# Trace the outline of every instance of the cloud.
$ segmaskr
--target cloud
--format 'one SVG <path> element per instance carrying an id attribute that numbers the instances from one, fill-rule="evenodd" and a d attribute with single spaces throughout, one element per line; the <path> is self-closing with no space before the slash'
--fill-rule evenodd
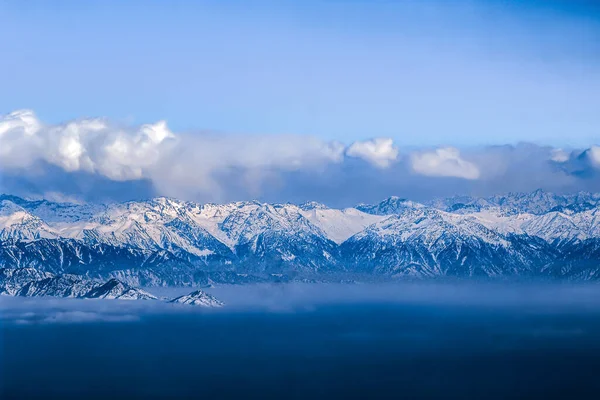
<path id="1" fill-rule="evenodd" d="M 164 121 L 151 125 L 144 125 L 137 129 L 125 128 L 110 124 L 104 119 L 81 119 L 58 125 L 43 125 L 30 110 L 21 110 L 0 118 L 0 162 L 3 167 L 13 167 L 28 168 L 40 160 L 59 167 L 68 172 L 80 171 L 99 174 L 113 180 L 121 181 L 144 178 L 146 169 L 158 162 L 169 140 L 175 136 L 168 130 Z"/>
<path id="2" fill-rule="evenodd" d="M 329 165 L 343 162 L 345 145 L 337 142 L 325 142 L 315 138 L 296 135 L 258 136 L 250 136 L 218 134 L 201 134 L 197 135 L 184 135 L 179 138 L 180 144 L 168 150 L 162 159 L 148 171 L 158 191 L 181 197 L 194 197 L 210 193 L 214 200 L 219 201 L 226 198 L 228 189 L 235 186 L 253 197 L 258 197 L 266 185 L 278 185 L 281 175 L 287 172 L 300 171 L 317 173 Z"/>
<path id="3" fill-rule="evenodd" d="M 358 141 L 349 146 L 346 152 L 347 156 L 360 158 L 380 168 L 387 168 L 394 161 L 398 158 L 399 151 L 393 144 L 393 140 L 389 138 L 376 138 L 370 140 L 362 141 Z"/>
<path id="4" fill-rule="evenodd" d="M 563 163 L 569 160 L 570 156 L 569 152 L 563 150 L 563 149 L 558 148 L 556 149 L 552 149 L 551 154 L 551 160 L 558 163 Z"/>
<path id="5" fill-rule="evenodd" d="M 451 147 L 439 148 L 433 151 L 414 153 L 411 158 L 412 168 L 414 172 L 427 176 L 438 177 L 453 177 L 467 179 L 477 179 L 481 176 L 478 167 L 474 164 L 461 158 L 459 150 Z"/>
<path id="6" fill-rule="evenodd" d="M 588 159 L 595 168 L 600 168 L 600 146 L 593 145 L 588 149 L 587 149 L 585 153 Z"/>
<path id="7" fill-rule="evenodd" d="M 377 138 L 346 144 L 304 135 L 247 135 L 211 132 L 172 132 L 165 121 L 135 126 L 119 124 L 105 118 L 76 119 L 59 124 L 44 124 L 30 111 L 18 111 L 0 117 L 0 192 L 32 197 L 74 201 L 119 201 L 145 199 L 156 196 L 169 196 L 202 202 L 222 202 L 257 199 L 272 202 L 299 202 L 313 200 L 337 207 L 351 206 L 361 202 L 375 202 L 392 195 L 423 201 L 433 198 L 465 194 L 483 196 L 515 191 L 532 191 L 539 188 L 555 192 L 600 191 L 600 147 L 594 146 L 584 149 L 563 149 L 526 143 L 468 148 L 407 149 L 402 157 L 391 138 Z"/>
<path id="8" fill-rule="evenodd" d="M 116 125 L 104 119 L 82 119 L 56 125 L 43 125 L 30 110 L 22 110 L 0 117 L 0 167 L 4 169 L 19 169 L 29 171 L 41 162 L 56 166 L 66 172 L 92 174 L 114 181 L 150 180 L 161 192 L 184 196 L 191 189 L 194 194 L 210 192 L 218 196 L 223 190 L 223 183 L 216 179 L 217 175 L 233 170 L 241 174 L 248 190 L 257 193 L 263 183 L 273 177 L 273 170 L 287 171 L 302 169 L 318 169 L 329 163 L 343 162 L 345 146 L 338 142 L 325 142 L 316 138 L 293 135 L 268 136 L 264 135 L 230 135 L 209 133 L 187 134 L 175 134 L 170 131 L 165 121 L 134 127 Z"/>

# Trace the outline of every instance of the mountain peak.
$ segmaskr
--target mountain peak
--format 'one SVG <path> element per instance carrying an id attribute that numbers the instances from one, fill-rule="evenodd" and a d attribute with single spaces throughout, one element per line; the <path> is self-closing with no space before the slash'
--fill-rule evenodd
<path id="1" fill-rule="evenodd" d="M 327 209 L 329 208 L 325 205 L 321 203 L 314 201 L 307 201 L 298 206 L 300 207 L 299 208 L 305 211 L 307 211 L 317 209 Z"/>
<path id="2" fill-rule="evenodd" d="M 355 208 L 368 214 L 381 215 L 389 215 L 398 214 L 403 212 L 408 209 L 421 208 L 425 206 L 407 199 L 396 196 L 391 196 L 377 204 L 373 205 L 361 204 Z"/>
<path id="3" fill-rule="evenodd" d="M 157 299 L 156 296 L 137 288 L 134 288 L 114 278 L 112 278 L 102 285 L 91 290 L 85 297 L 90 298 L 117 299 L 127 300 L 142 299 L 144 300 Z"/>
<path id="4" fill-rule="evenodd" d="M 211 295 L 201 290 L 197 290 L 193 292 L 186 295 L 180 296 L 169 301 L 171 303 L 177 303 L 182 304 L 195 305 L 207 307 L 222 307 L 224 304 Z"/>

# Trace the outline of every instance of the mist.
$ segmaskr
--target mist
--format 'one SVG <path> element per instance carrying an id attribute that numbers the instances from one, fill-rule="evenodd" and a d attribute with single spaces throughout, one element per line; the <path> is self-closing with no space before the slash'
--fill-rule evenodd
<path id="1" fill-rule="evenodd" d="M 202 289 L 225 303 L 225 307 L 216 309 L 178 304 L 169 304 L 164 300 L 189 293 L 198 288 L 182 287 L 154 287 L 145 289 L 163 300 L 116 300 L 55 298 L 49 297 L 35 298 L 0 296 L 0 321 L 13 324 L 46 324 L 138 322 L 148 318 L 179 315 L 202 319 L 206 314 L 281 313 L 311 313 L 328 306 L 383 305 L 406 308 L 415 307 L 438 307 L 493 311 L 546 312 L 600 312 L 600 292 L 597 284 L 541 283 L 463 282 L 399 282 L 395 283 L 368 283 L 346 284 L 324 283 L 316 284 L 298 283 L 238 285 L 222 285 Z"/>

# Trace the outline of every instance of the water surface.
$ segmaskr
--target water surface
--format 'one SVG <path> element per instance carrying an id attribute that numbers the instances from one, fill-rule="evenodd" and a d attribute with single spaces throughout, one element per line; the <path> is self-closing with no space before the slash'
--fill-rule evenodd
<path id="1" fill-rule="evenodd" d="M 82 312 L 80 302 L 56 302 L 37 314 L 31 310 L 33 302 L 24 307 L 5 305 L 1 333 L 2 398 L 259 398 L 558 398 L 597 398 L 600 391 L 600 309 L 595 287 L 541 287 L 509 290 L 494 286 L 483 289 L 431 286 L 420 290 L 405 288 L 403 297 L 385 295 L 387 288 L 349 288 L 303 286 L 264 291 L 264 286 L 239 289 L 229 287 L 214 290 L 234 305 L 218 312 L 197 311 L 190 308 L 139 309 L 139 303 L 87 302 Z M 62 312 L 62 319 L 43 319 L 52 312 Z M 244 298 L 252 307 L 242 307 Z M 324 289 L 328 294 L 316 295 Z"/>

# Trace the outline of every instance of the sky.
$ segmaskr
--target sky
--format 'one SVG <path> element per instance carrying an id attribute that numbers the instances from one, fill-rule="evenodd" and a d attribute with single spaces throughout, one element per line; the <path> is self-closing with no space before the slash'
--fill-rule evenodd
<path id="1" fill-rule="evenodd" d="M 453 190 L 480 193 L 545 186 L 558 191 L 595 188 L 595 148 L 600 132 L 600 3 L 596 1 L 531 0 L 317 1 L 89 1 L 0 1 L 0 94 L 0 190 L 41 195 L 64 192 L 65 197 L 110 198 L 131 186 L 123 198 L 160 194 L 218 201 L 251 198 L 296 200 L 314 196 L 336 203 L 349 203 L 369 197 L 408 193 L 416 197 L 452 194 Z M 536 172 L 529 183 L 507 185 L 508 160 L 498 155 L 524 151 L 545 155 L 528 169 Z M 162 137 L 148 136 L 143 127 L 163 125 Z M 33 117 L 25 117 L 28 128 L 13 122 L 25 115 L 18 110 L 31 110 Z M 372 187 L 368 196 L 358 194 L 355 181 Z M 102 129 L 84 124 L 89 120 L 102 121 Z M 199 171 L 191 178 L 184 170 Z M 493 169 L 497 182 L 488 180 Z"/>

